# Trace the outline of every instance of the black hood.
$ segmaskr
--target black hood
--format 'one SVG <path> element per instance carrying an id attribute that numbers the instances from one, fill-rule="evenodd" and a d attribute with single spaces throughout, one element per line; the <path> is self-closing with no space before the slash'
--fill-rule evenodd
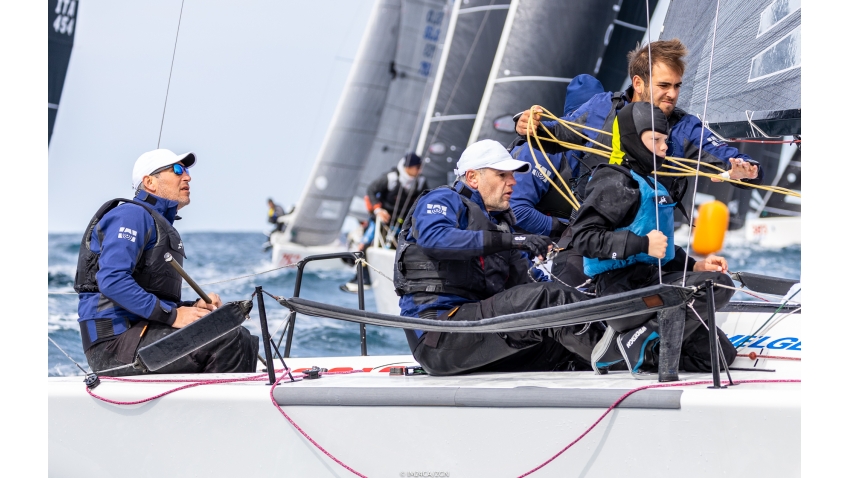
<path id="1" fill-rule="evenodd" d="M 658 107 L 654 107 L 646 102 L 635 102 L 627 105 L 621 109 L 617 116 L 613 133 L 614 137 L 612 143 L 613 149 L 611 162 L 615 164 L 621 164 L 643 175 L 648 175 L 655 169 L 652 151 L 646 148 L 642 142 L 640 137 L 643 132 L 651 130 L 668 135 L 668 124 L 666 116 Z M 655 162 L 660 163 L 661 158 L 657 158 Z"/>

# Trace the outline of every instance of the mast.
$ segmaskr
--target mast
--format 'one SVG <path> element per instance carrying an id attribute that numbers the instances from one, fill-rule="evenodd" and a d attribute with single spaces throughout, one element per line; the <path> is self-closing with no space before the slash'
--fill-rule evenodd
<path id="1" fill-rule="evenodd" d="M 76 20 L 79 2 L 75 0 L 50 0 L 48 4 L 48 142 L 50 142 L 64 84 L 73 46 Z"/>
<path id="2" fill-rule="evenodd" d="M 426 177 L 430 187 L 452 183 L 455 163 L 466 146 L 487 81 L 510 5 L 510 0 L 471 0 L 467 2 L 457 1 L 454 5 L 445 42 L 422 128 L 416 147 L 417 154 L 423 157 L 422 175 Z"/>
<path id="3" fill-rule="evenodd" d="M 355 190 L 360 173 L 368 157 L 368 152 L 374 140 L 383 111 L 392 77 L 391 65 L 395 56 L 400 24 L 401 0 L 376 0 L 363 38 L 350 73 L 341 99 L 329 124 L 314 167 L 297 206 L 296 215 L 290 228 L 292 242 L 308 246 L 327 244 L 335 240 L 341 228 Z"/>

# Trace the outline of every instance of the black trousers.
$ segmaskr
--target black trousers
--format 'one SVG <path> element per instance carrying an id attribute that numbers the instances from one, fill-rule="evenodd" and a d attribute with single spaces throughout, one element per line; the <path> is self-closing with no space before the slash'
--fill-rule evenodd
<path id="1" fill-rule="evenodd" d="M 259 338 L 251 335 L 247 329 L 241 326 L 199 349 L 156 371 L 157 374 L 196 373 L 251 373 L 256 372 L 259 343 Z M 92 345 L 85 353 L 90 367 L 96 373 L 107 376 L 116 376 L 139 375 L 142 371 L 133 367 L 126 367 L 104 373 L 98 372 L 133 363 L 138 348 L 143 347 L 179 330 L 161 323 L 142 321 L 114 339 Z M 147 327 L 141 339 L 139 337 L 146 323 Z"/>
<path id="2" fill-rule="evenodd" d="M 417 339 L 411 330 L 406 331 L 411 349 L 416 360 L 431 375 L 453 375 L 474 372 L 548 371 L 563 370 L 590 370 L 590 358 L 593 347 L 604 332 L 603 327 L 592 326 L 578 335 L 584 326 L 561 327 L 537 329 L 505 333 L 469 333 L 427 332 Z M 525 284 L 509 289 L 479 302 L 464 304 L 449 318 L 446 311 L 439 318 L 456 321 L 479 320 L 513 313 L 561 305 L 588 299 L 581 292 L 548 282 Z"/>
<path id="3" fill-rule="evenodd" d="M 680 361 L 680 369 L 692 372 L 709 372 L 711 368 L 709 334 L 703 323 L 707 319 L 708 307 L 707 290 L 701 289 L 694 295 L 692 308 L 686 308 L 686 317 Z M 648 264 L 636 264 L 625 268 L 603 273 L 595 278 L 597 296 L 610 295 L 656 284 L 659 280 L 658 268 Z M 728 275 L 717 272 L 687 272 L 684 286 L 701 286 L 707 279 L 726 286 L 735 286 Z M 637 316 L 607 322 L 615 331 L 622 333 L 635 329 L 647 321 L 654 320 L 656 315 L 652 314 Z M 723 332 L 717 329 L 720 345 L 719 349 L 724 356 L 727 364 L 731 364 L 737 352 L 735 348 Z M 735 291 L 715 286 L 714 291 L 715 307 L 719 309 L 729 303 Z M 683 271 L 662 272 L 661 281 L 666 284 L 682 285 Z"/>

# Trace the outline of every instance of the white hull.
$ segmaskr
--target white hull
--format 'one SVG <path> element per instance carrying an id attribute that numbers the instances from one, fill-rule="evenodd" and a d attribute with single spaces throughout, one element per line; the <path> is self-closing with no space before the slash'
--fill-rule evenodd
<path id="1" fill-rule="evenodd" d="M 801 244 L 801 217 L 777 217 L 748 219 L 745 224 L 744 228 L 746 241 L 750 244 L 757 244 L 766 248 L 782 248 Z"/>
<path id="2" fill-rule="evenodd" d="M 285 230 L 283 233 L 277 232 L 273 232 L 270 236 L 269 241 L 272 246 L 272 263 L 277 267 L 281 267 L 296 264 L 303 259 L 309 256 L 314 255 L 347 252 L 349 251 L 348 247 L 340 241 L 325 245 L 313 246 L 305 246 L 291 242 L 289 239 L 289 233 Z M 350 270 L 353 268 L 340 260 L 323 260 L 312 262 L 308 267 L 310 271 L 326 270 Z"/>
<path id="3" fill-rule="evenodd" d="M 274 396 L 291 419 L 319 444 L 345 464 L 368 476 L 517 476 L 545 462 L 587 430 L 618 397 L 632 389 L 657 382 L 632 379 L 625 371 L 597 377 L 591 372 L 480 374 L 455 377 L 395 376 L 379 371 L 390 364 L 413 363 L 411 356 L 290 358 L 289 367 L 376 367 L 368 372 L 324 376 L 318 380 L 279 384 Z M 258 476 L 262 473 L 291 477 L 349 476 L 348 472 L 304 438 L 274 406 L 265 374 L 260 382 L 199 386 L 140 405 L 126 406 L 107 404 L 88 395 L 81 377 L 48 378 L 49 474 L 62 477 L 135 476 Z M 705 384 L 639 391 L 615 409 L 579 442 L 532 476 L 694 476 L 799 476 L 801 468 L 801 383 L 744 383 L 724 389 L 709 389 Z M 801 314 L 777 320 L 740 352 L 801 358 Z M 800 380 L 801 361 L 739 358 L 731 366 L 763 371 L 732 371 L 734 380 Z M 93 392 L 113 400 L 128 401 L 150 397 L 181 384 L 118 383 L 105 380 Z M 737 313 L 718 316 L 728 336 L 751 334 L 771 314 Z M 682 374 L 682 383 L 711 380 L 710 374 Z"/>
<path id="4" fill-rule="evenodd" d="M 374 270 L 370 270 L 371 283 L 378 313 L 394 315 L 400 315 L 399 298 L 396 293 L 392 282 Z M 387 249 L 375 247 L 369 247 L 366 252 L 366 260 L 371 266 L 390 278 L 393 278 L 393 265 L 396 251 L 393 249 Z"/>

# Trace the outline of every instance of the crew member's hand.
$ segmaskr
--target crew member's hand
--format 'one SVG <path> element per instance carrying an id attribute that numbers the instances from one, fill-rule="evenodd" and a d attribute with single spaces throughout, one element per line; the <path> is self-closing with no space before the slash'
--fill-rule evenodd
<path id="1" fill-rule="evenodd" d="M 528 251 L 532 253 L 534 257 L 545 259 L 545 257 L 552 245 L 551 241 L 547 238 L 543 236 L 528 234 L 523 235 L 514 235 L 512 239 L 512 248 Z"/>
<path id="2" fill-rule="evenodd" d="M 665 256 L 668 243 L 668 238 L 661 232 L 657 230 L 652 230 L 647 235 L 649 242 L 648 254 L 653 257 L 661 259 Z"/>
<path id="3" fill-rule="evenodd" d="M 701 261 L 697 261 L 694 266 L 694 272 L 700 272 L 704 271 L 721 272 L 726 273 L 728 269 L 727 261 L 722 257 L 714 255 L 710 255 Z"/>
<path id="4" fill-rule="evenodd" d="M 390 214 L 385 209 L 381 208 L 375 208 L 374 212 L 376 216 L 382 223 L 387 224 L 388 224 L 391 218 Z"/>
<path id="5" fill-rule="evenodd" d="M 179 307 L 177 310 L 177 316 L 174 323 L 171 326 L 175 328 L 182 328 L 208 314 L 210 311 L 204 308 L 196 307 Z"/>
<path id="6" fill-rule="evenodd" d="M 757 178 L 759 165 L 752 164 L 741 158 L 730 158 L 730 168 L 727 172 L 730 179 L 738 180 L 743 179 L 753 179 Z M 720 182 L 721 180 L 716 178 L 712 178 L 712 182 Z"/>
<path id="7" fill-rule="evenodd" d="M 214 293 L 209 293 L 208 296 L 212 300 L 212 304 L 208 304 L 202 299 L 200 299 L 196 302 L 195 307 L 202 308 L 212 311 L 216 310 L 217 308 L 221 307 L 222 303 L 220 298 L 218 294 Z"/>
<path id="8" fill-rule="evenodd" d="M 516 130 L 517 134 L 524 136 L 528 133 L 529 123 L 530 123 L 533 130 L 537 129 L 540 123 L 540 112 L 543 111 L 539 108 L 535 108 L 535 113 L 533 117 L 531 117 L 531 110 L 527 110 L 523 112 L 516 124 Z"/>

